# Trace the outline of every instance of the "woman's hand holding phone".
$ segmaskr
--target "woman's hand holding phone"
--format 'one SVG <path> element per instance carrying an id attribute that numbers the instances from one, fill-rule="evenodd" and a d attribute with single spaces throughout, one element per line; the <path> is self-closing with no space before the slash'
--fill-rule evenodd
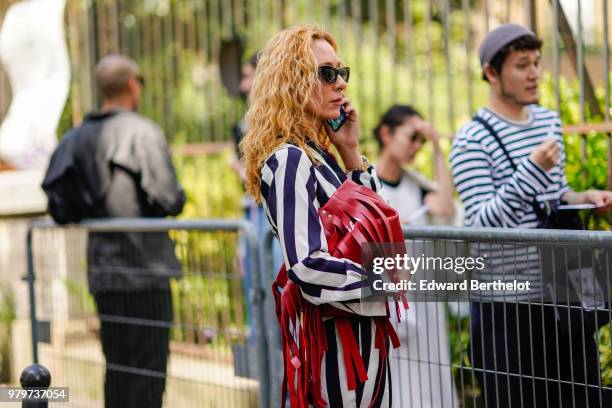
<path id="1" fill-rule="evenodd" d="M 333 131 L 327 121 L 324 122 L 324 126 L 331 141 L 338 151 L 346 168 L 351 169 L 358 168 L 362 162 L 361 155 L 359 149 L 359 118 L 356 110 L 351 104 L 350 100 L 344 97 L 341 105 L 346 115 L 346 119 L 344 123 L 337 131 Z"/>

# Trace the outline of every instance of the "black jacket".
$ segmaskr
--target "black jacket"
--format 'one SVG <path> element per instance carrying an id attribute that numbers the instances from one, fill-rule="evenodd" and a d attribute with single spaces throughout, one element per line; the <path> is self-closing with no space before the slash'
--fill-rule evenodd
<path id="1" fill-rule="evenodd" d="M 150 120 L 136 113 L 125 111 L 88 114 L 82 125 L 67 133 L 52 156 L 43 185 L 49 197 L 49 212 L 60 222 L 77 221 L 83 218 L 129 217 L 160 217 L 179 214 L 185 202 L 185 195 L 176 178 L 162 129 Z M 168 288 L 168 277 L 180 276 L 181 268 L 174 251 L 174 245 L 166 233 L 90 233 L 88 244 L 88 278 L 91 293 Z"/>

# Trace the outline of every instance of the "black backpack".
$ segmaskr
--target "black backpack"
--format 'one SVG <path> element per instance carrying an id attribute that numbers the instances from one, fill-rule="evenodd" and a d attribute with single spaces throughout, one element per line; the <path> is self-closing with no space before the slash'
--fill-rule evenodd
<path id="1" fill-rule="evenodd" d="M 95 216 L 97 199 L 92 192 L 91 187 L 82 173 L 77 168 L 75 161 L 75 152 L 77 147 L 78 129 L 73 129 L 64 137 L 52 155 L 42 186 L 48 198 L 48 211 L 54 221 L 60 224 L 75 223 L 81 221 L 82 219 Z"/>

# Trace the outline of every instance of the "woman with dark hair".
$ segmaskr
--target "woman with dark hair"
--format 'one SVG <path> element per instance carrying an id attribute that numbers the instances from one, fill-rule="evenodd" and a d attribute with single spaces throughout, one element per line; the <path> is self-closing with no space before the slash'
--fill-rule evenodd
<path id="1" fill-rule="evenodd" d="M 439 135 L 434 127 L 423 119 L 419 112 L 409 105 L 393 105 L 382 117 L 374 132 L 375 137 L 379 144 L 381 152 L 376 168 L 377 175 L 384 184 L 385 188 L 385 194 L 393 204 L 403 204 L 395 206 L 400 213 L 400 218 L 404 224 L 421 225 L 429 223 L 451 223 L 455 214 L 453 203 L 453 183 L 446 165 L 446 160 L 439 144 Z M 412 163 L 422 146 L 429 141 L 433 148 L 435 169 L 437 185 L 424 178 L 421 174 L 413 170 L 408 170 L 404 168 Z"/>
<path id="2" fill-rule="evenodd" d="M 242 119 L 232 127 L 232 134 L 235 147 L 235 156 L 232 160 L 231 165 L 232 168 L 241 179 L 243 182 L 245 177 L 244 172 L 244 165 L 242 161 L 242 154 L 239 149 L 239 145 L 247 131 L 246 125 L 246 121 Z M 252 54 L 248 61 L 244 63 L 241 69 L 241 78 L 239 84 L 240 95 L 248 101 L 257 66 L 259 51 Z M 257 205 L 253 206 L 252 200 L 247 200 L 248 205 L 244 206 L 247 208 L 247 212 L 250 211 L 249 206 L 257 209 Z"/>
<path id="3" fill-rule="evenodd" d="M 397 338 L 389 321 L 386 302 L 382 300 L 365 302 L 361 299 L 369 285 L 368 276 L 359 263 L 336 250 L 328 238 L 327 220 L 335 216 L 326 210 L 345 193 L 368 197 L 368 204 L 393 212 L 393 218 L 383 219 L 387 226 L 394 220 L 393 237 L 404 243 L 397 215 L 376 193 L 381 187 L 373 168 L 359 152 L 359 124 L 357 112 L 345 94 L 350 71 L 336 55 L 337 44 L 331 34 L 314 25 L 301 25 L 282 31 L 270 39 L 260 56 L 250 96 L 250 106 L 247 116 L 248 131 L 240 146 L 244 154 L 247 191 L 263 204 L 270 224 L 281 245 L 286 273 L 279 307 L 287 380 L 292 408 L 301 408 L 311 404 L 317 407 L 391 407 L 389 356 L 390 342 L 397 346 Z M 339 117 L 341 108 L 346 112 L 346 122 L 336 131 L 332 131 L 328 121 Z M 356 217 L 345 230 L 365 232 L 363 225 Z M 339 154 L 344 170 L 328 149 L 332 143 Z M 356 211 L 356 207 L 343 206 L 341 210 Z M 281 318 L 290 312 L 290 322 Z M 362 204 L 360 212 L 368 209 Z"/>
<path id="4" fill-rule="evenodd" d="M 402 222 L 411 225 L 422 225 L 430 223 L 451 223 L 455 214 L 452 181 L 446 166 L 446 160 L 439 146 L 439 134 L 413 107 L 406 105 L 393 105 L 382 117 L 374 132 L 381 149 L 376 171 L 391 205 L 398 211 Z M 393 392 L 393 405 L 403 407 L 447 407 L 458 406 L 450 365 L 449 342 L 444 304 L 430 301 L 424 302 L 411 301 L 410 313 L 404 314 L 396 329 L 402 346 L 395 352 L 391 365 Z M 408 170 L 403 167 L 412 163 L 425 142 L 432 143 L 437 183 L 433 183 L 414 170 Z M 427 276 L 417 274 L 413 279 L 418 280 Z"/>

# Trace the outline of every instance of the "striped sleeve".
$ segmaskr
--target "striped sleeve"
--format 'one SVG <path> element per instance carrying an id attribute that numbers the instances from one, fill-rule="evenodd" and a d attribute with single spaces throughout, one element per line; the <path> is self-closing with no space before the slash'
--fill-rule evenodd
<path id="1" fill-rule="evenodd" d="M 315 196 L 316 181 L 313 166 L 309 158 L 301 149 L 292 146 L 278 150 L 267 160 L 262 169 L 262 182 L 261 187 L 262 197 L 272 223 L 278 234 L 289 278 L 300 287 L 305 299 L 315 304 L 361 299 L 361 289 L 367 286 L 367 280 L 360 265 L 347 259 L 334 257 L 329 253 L 328 245 L 318 213 L 318 203 Z"/>
<path id="2" fill-rule="evenodd" d="M 537 195 L 545 191 L 553 181 L 543 169 L 528 158 L 519 163 L 515 172 L 496 190 L 492 174 L 492 165 L 489 159 L 489 154 L 484 150 L 483 145 L 476 137 L 462 131 L 454 138 L 450 158 L 453 178 L 457 190 L 465 208 L 465 223 L 469 226 L 498 227 L 515 227 L 519 225 L 524 215 L 532 210 L 531 203 Z M 470 128 L 474 130 L 475 126 Z"/>
<path id="3" fill-rule="evenodd" d="M 356 183 L 363 185 L 372 189 L 373 191 L 381 193 L 383 188 L 381 183 L 376 174 L 376 171 L 373 165 L 370 165 L 366 171 L 354 170 L 347 172 L 347 177 Z"/>

